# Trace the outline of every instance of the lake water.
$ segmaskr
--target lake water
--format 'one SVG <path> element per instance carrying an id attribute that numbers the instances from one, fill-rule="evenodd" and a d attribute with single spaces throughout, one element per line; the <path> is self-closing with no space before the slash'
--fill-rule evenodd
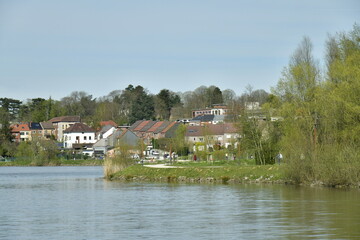
<path id="1" fill-rule="evenodd" d="M 276 185 L 228 185 L 145 183 L 130 183 L 110 182 L 102 180 L 102 167 L 1 167 L 0 172 L 0 239 L 34 239 L 38 240 L 47 239 L 182 239 L 320 239 L 360 239 L 360 190 L 344 190 Z"/>

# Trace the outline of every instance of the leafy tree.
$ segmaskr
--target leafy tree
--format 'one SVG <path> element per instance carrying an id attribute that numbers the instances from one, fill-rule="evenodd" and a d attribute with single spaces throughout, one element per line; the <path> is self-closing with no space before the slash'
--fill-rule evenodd
<path id="1" fill-rule="evenodd" d="M 57 146 L 54 141 L 41 139 L 40 138 L 36 138 L 29 142 L 21 142 L 18 147 L 17 150 L 16 156 L 18 157 L 27 158 L 31 159 L 32 163 L 33 164 L 38 166 L 49 165 L 49 164 L 58 165 L 59 163 L 58 159 L 57 158 L 58 150 Z"/>
<path id="2" fill-rule="evenodd" d="M 0 98 L 0 107 L 4 110 L 9 113 L 9 116 L 11 120 L 18 118 L 18 116 L 22 102 L 18 100 L 10 98 Z"/>
<path id="3" fill-rule="evenodd" d="M 147 119 L 154 119 L 155 116 L 154 105 L 153 97 L 147 93 L 143 87 L 142 86 L 138 86 L 135 88 L 130 90 L 133 95 L 132 94 L 133 100 L 130 110 L 129 119 L 130 124 L 131 124 L 138 120 Z"/>
<path id="4" fill-rule="evenodd" d="M 93 99 L 92 95 L 87 94 L 87 93 L 82 91 L 78 92 L 79 91 L 74 91 L 68 96 L 61 99 L 61 103 L 64 108 L 66 109 L 66 115 L 76 115 L 86 120 L 89 120 L 94 115 L 96 107 L 96 99 Z"/>
<path id="5" fill-rule="evenodd" d="M 166 89 L 162 89 L 155 97 L 155 109 L 157 116 L 158 119 L 165 120 L 169 120 L 171 115 L 171 111 L 173 107 L 178 105 L 181 104 L 181 100 L 179 96 L 173 92 L 170 92 L 172 91 Z"/>
<path id="6" fill-rule="evenodd" d="M 12 137 L 10 123 L 10 113 L 6 112 L 8 111 L 2 107 L 0 109 L 0 156 L 12 156 L 13 154 L 13 150 Z"/>
<path id="7" fill-rule="evenodd" d="M 209 102 L 209 106 L 212 106 L 214 104 L 221 104 L 223 103 L 223 99 L 222 92 L 218 87 L 212 86 L 213 87 L 209 87 L 209 98 L 210 98 Z"/>
<path id="8" fill-rule="evenodd" d="M 229 105 L 233 103 L 236 99 L 236 92 L 235 94 L 234 90 L 230 89 L 225 89 L 227 90 L 222 91 L 222 95 L 223 101 L 224 104 Z"/>

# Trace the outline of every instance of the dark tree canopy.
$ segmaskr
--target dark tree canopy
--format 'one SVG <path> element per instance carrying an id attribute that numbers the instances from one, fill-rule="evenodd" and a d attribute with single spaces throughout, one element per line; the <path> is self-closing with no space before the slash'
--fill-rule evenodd
<path id="1" fill-rule="evenodd" d="M 129 123 L 131 124 L 138 120 L 147 119 L 154 119 L 155 116 L 154 105 L 153 97 L 147 93 L 143 87 L 142 86 L 138 86 L 133 89 L 129 90 L 132 94 L 133 98 L 133 101 L 131 105 L 129 119 Z"/>

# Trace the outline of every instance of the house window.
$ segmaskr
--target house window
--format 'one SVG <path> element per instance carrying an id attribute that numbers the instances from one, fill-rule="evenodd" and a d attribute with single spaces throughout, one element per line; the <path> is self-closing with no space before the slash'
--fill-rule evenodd
<path id="1" fill-rule="evenodd" d="M 79 136 L 76 136 L 76 140 L 79 144 L 80 138 Z"/>
<path id="2" fill-rule="evenodd" d="M 86 135 L 85 137 L 84 135 L 84 141 L 88 140 L 87 139 Z"/>
<path id="3" fill-rule="evenodd" d="M 89 136 L 89 140 L 92 140 L 91 136 Z"/>

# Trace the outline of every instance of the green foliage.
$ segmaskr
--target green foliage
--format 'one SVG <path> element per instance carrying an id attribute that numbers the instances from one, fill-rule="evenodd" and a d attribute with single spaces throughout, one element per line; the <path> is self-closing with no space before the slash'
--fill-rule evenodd
<path id="1" fill-rule="evenodd" d="M 0 108 L 0 156 L 13 156 L 14 154 L 14 149 L 15 147 L 13 142 L 12 141 L 13 137 L 11 133 L 10 120 L 10 114 L 5 108 L 1 107 Z"/>
<path id="2" fill-rule="evenodd" d="M 149 119 L 154 119 L 155 116 L 154 103 L 153 97 L 148 94 L 142 86 L 137 86 L 135 89 L 131 90 L 133 95 L 133 101 L 131 105 L 129 117 L 129 121 L 131 124 L 138 120 Z"/>
<path id="3" fill-rule="evenodd" d="M 340 34 L 336 37 L 331 37 L 327 43 L 327 53 L 326 57 L 327 67 L 326 77 L 322 83 L 316 80 L 318 76 L 318 71 L 311 56 L 307 58 L 298 57 L 299 53 L 309 53 L 304 46 L 309 46 L 302 44 L 295 54 L 297 61 L 291 60 L 288 68 L 285 69 L 283 76 L 278 85 L 276 92 L 282 101 L 281 112 L 284 119 L 282 126 L 283 135 L 281 142 L 281 147 L 286 163 L 287 176 L 297 182 L 320 182 L 329 186 L 356 184 L 360 182 L 360 178 L 357 174 L 360 170 L 359 162 L 360 128 L 360 64 L 360 28 L 355 24 L 354 30 L 347 34 Z"/>
<path id="4" fill-rule="evenodd" d="M 104 164 L 104 174 L 107 179 L 108 179 L 112 178 L 113 174 L 119 171 L 121 171 L 130 166 L 134 164 L 136 160 L 132 158 L 132 154 L 134 153 L 134 149 L 132 147 L 125 144 L 121 144 L 115 148 L 115 151 L 113 156 L 109 156 L 105 159 Z"/>
<path id="5" fill-rule="evenodd" d="M 30 142 L 21 142 L 17 148 L 16 157 L 21 158 L 26 158 L 31 160 L 32 164 L 37 165 L 35 166 L 52 165 L 59 165 L 59 161 L 57 157 L 58 151 L 57 145 L 52 141 L 50 140 L 34 139 Z"/>
<path id="6" fill-rule="evenodd" d="M 268 121 L 260 120 L 254 116 L 249 116 L 245 111 L 241 119 L 242 138 L 240 142 L 241 146 L 240 147 L 243 153 L 247 153 L 247 155 L 254 155 L 257 165 L 274 164 L 275 162 L 275 158 L 279 151 L 279 142 L 281 137 L 280 122 L 272 122 L 267 119 Z"/>
<path id="7" fill-rule="evenodd" d="M 92 95 L 87 94 L 87 93 L 82 91 L 78 92 L 79 91 L 74 91 L 68 96 L 61 99 L 61 103 L 62 107 L 66 110 L 66 115 L 79 116 L 84 120 L 90 122 L 95 112 L 96 106 L 96 99 L 93 99 Z"/>
<path id="8" fill-rule="evenodd" d="M 119 179 L 130 180 L 135 178 L 150 181 L 180 181 L 180 179 L 187 179 L 193 182 L 202 182 L 206 183 L 213 182 L 222 183 L 227 182 L 231 179 L 235 182 L 251 181 L 262 182 L 268 182 L 280 180 L 284 180 L 283 174 L 283 170 L 281 166 L 232 166 L 214 167 L 214 165 L 204 165 L 201 163 L 197 166 L 192 166 L 180 168 L 150 168 L 139 165 L 135 165 L 113 174 L 111 179 Z"/>
<path id="9" fill-rule="evenodd" d="M 228 153 L 224 150 L 218 150 L 213 152 L 212 153 L 212 157 L 214 161 L 222 161 L 226 159 L 226 153 Z"/>
<path id="10" fill-rule="evenodd" d="M 21 104 L 22 102 L 18 100 L 10 98 L 0 98 L 0 108 L 2 108 L 5 112 L 9 114 L 9 119 L 12 120 L 17 119 L 20 110 Z"/>
<path id="11" fill-rule="evenodd" d="M 162 89 L 155 97 L 155 108 L 156 114 L 158 119 L 163 120 L 169 120 L 170 118 L 172 108 L 182 103 L 181 102 L 179 95 L 178 95 L 171 91 L 166 89 Z"/>

